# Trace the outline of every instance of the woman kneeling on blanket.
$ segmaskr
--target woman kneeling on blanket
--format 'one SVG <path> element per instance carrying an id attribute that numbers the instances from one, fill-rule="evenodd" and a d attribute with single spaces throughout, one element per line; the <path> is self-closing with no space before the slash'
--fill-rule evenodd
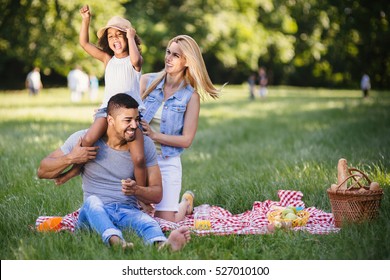
<path id="1" fill-rule="evenodd" d="M 194 39 L 186 35 L 179 35 L 169 41 L 165 56 L 165 67 L 161 72 L 145 74 L 141 77 L 140 86 L 140 93 L 146 108 L 141 123 L 144 133 L 154 141 L 158 155 L 158 163 L 162 174 L 163 186 L 163 197 L 161 202 L 156 205 L 155 216 L 169 221 L 176 222 L 183 220 L 185 216 L 192 213 L 193 207 L 194 194 L 188 191 L 183 194 L 181 202 L 179 203 L 182 179 L 182 168 L 180 156 L 183 151 L 191 145 L 197 130 L 200 106 L 200 96 L 210 96 L 214 99 L 218 98 L 219 91 L 214 86 L 210 79 L 199 47 Z"/>

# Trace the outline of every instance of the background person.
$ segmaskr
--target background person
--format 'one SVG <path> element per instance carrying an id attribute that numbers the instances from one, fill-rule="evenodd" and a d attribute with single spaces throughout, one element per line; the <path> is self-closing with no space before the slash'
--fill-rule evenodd
<path id="1" fill-rule="evenodd" d="M 160 201 L 162 196 L 161 175 L 156 159 L 156 152 L 153 142 L 147 137 L 143 137 L 145 151 L 148 180 L 148 186 L 140 186 L 133 180 L 134 174 L 134 167 L 131 163 L 131 156 L 127 148 L 127 142 L 135 141 L 139 119 L 138 104 L 133 98 L 126 94 L 117 94 L 111 98 L 108 104 L 107 115 L 108 126 L 105 135 L 97 141 L 94 147 L 83 147 L 81 143 L 86 131 L 79 131 L 70 136 L 62 146 L 41 161 L 38 171 L 38 178 L 52 179 L 57 177 L 67 168 L 73 164 L 85 164 L 81 174 L 84 199 L 79 215 L 77 229 L 88 227 L 100 234 L 105 244 L 128 248 L 134 245 L 124 240 L 122 230 L 133 230 L 142 238 L 147 245 L 156 243 L 160 246 L 168 245 L 174 250 L 180 250 L 190 239 L 190 233 L 187 227 L 181 227 L 175 230 L 166 238 L 157 222 L 150 216 L 140 210 L 138 206 L 137 199 L 147 203 L 156 203 Z"/>
<path id="2" fill-rule="evenodd" d="M 249 76 L 247 83 L 248 81 L 249 93 L 249 98 L 250 100 L 254 100 L 255 99 L 254 92 L 255 94 L 256 79 L 256 75 L 257 74 L 253 73 Z"/>
<path id="3" fill-rule="evenodd" d="M 363 93 L 363 97 L 366 98 L 369 96 L 369 90 L 371 89 L 370 76 L 369 78 L 368 74 L 364 73 L 361 80 L 361 89 Z"/>
<path id="4" fill-rule="evenodd" d="M 67 77 L 68 85 L 69 90 L 70 88 L 71 96 L 71 101 L 74 102 L 80 102 L 82 99 L 83 94 L 89 87 L 89 78 L 87 74 L 82 71 L 80 66 L 76 66 L 75 68 L 68 73 Z"/>
<path id="5" fill-rule="evenodd" d="M 26 88 L 29 90 L 29 95 L 34 96 L 38 95 L 40 90 L 43 88 L 43 84 L 42 84 L 40 72 L 40 68 L 36 67 L 34 67 L 34 69 L 28 73 L 25 83 Z"/>
<path id="6" fill-rule="evenodd" d="M 264 67 L 260 67 L 258 70 L 259 89 L 259 95 L 261 98 L 265 98 L 268 92 L 267 87 L 268 83 L 268 79 L 267 75 L 266 70 Z"/>
<path id="7" fill-rule="evenodd" d="M 99 91 L 99 81 L 97 77 L 95 75 L 91 74 L 89 77 L 89 88 L 90 100 L 92 101 L 96 101 L 98 97 Z"/>
<path id="8" fill-rule="evenodd" d="M 197 130 L 200 107 L 200 95 L 217 98 L 219 91 L 215 88 L 210 79 L 199 47 L 192 37 L 185 35 L 179 35 L 169 41 L 166 51 L 164 69 L 158 73 L 152 73 L 143 75 L 140 82 L 141 94 L 146 108 L 141 123 L 145 135 L 149 136 L 155 143 L 158 154 L 158 163 L 162 174 L 163 186 L 163 197 L 160 203 L 156 205 L 155 216 L 170 221 L 178 222 L 182 220 L 186 214 L 190 214 L 193 209 L 193 202 L 194 196 L 192 192 L 185 192 L 180 203 L 179 201 L 182 184 L 182 168 L 180 156 L 183 151 L 191 145 Z"/>

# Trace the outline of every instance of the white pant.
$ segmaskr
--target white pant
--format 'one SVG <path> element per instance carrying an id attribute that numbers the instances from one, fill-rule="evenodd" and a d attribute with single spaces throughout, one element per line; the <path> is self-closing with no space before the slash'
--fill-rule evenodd
<path id="1" fill-rule="evenodd" d="M 71 101 L 74 102 L 80 102 L 82 99 L 82 92 L 78 91 L 71 91 Z"/>
<path id="2" fill-rule="evenodd" d="M 182 176 L 182 168 L 180 156 L 174 157 L 169 157 L 164 159 L 161 155 L 158 155 L 158 164 L 161 171 L 163 192 L 163 197 L 160 203 L 156 205 L 155 209 L 158 211 L 172 211 L 176 212 L 178 211 L 180 192 L 181 192 Z"/>

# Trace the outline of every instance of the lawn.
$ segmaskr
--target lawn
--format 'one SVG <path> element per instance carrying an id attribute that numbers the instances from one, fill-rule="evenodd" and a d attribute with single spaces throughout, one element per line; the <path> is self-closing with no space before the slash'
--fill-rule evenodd
<path id="1" fill-rule="evenodd" d="M 194 236 L 186 248 L 179 253 L 159 252 L 153 247 L 145 247 L 137 236 L 129 232 L 124 235 L 134 242 L 137 249 L 127 252 L 111 249 L 103 245 L 99 237 L 95 233 L 84 232 L 73 234 L 67 232 L 55 233 L 38 233 L 29 229 L 39 215 L 64 215 L 77 209 L 82 203 L 81 179 L 77 177 L 59 188 L 52 181 L 36 179 L 36 169 L 41 159 L 60 145 L 72 132 L 90 126 L 97 103 L 92 103 L 86 98 L 80 103 L 71 103 L 69 91 L 64 88 L 44 89 L 38 97 L 29 97 L 26 91 L 0 92 L 0 243 L 2 260 L 36 259 L 41 260 L 81 260 L 99 259 L 170 260 L 174 259 L 195 260 L 382 260 L 390 258 L 390 198 L 390 91 L 372 91 L 369 99 L 362 99 L 360 90 L 345 90 L 281 87 L 270 88 L 268 98 L 249 101 L 247 85 L 226 86 L 220 100 L 206 100 L 202 102 L 198 131 L 192 146 L 182 155 L 183 173 L 183 190 L 191 189 L 196 193 L 196 205 L 205 203 L 220 206 L 235 214 L 251 209 L 253 201 L 278 200 L 277 190 L 299 190 L 304 194 L 303 199 L 307 207 L 312 206 L 330 213 L 331 208 L 326 189 L 337 180 L 337 163 L 339 158 L 346 158 L 350 164 L 366 172 L 373 181 L 379 182 L 385 193 L 381 205 L 379 218 L 369 223 L 347 225 L 338 233 L 320 235 L 280 230 L 273 234 L 264 235 Z"/>

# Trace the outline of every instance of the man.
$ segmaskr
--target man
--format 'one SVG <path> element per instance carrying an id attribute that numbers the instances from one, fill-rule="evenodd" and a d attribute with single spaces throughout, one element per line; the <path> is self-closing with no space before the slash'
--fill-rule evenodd
<path id="1" fill-rule="evenodd" d="M 156 151 L 153 143 L 149 137 L 144 137 L 145 154 L 148 186 L 138 186 L 134 180 L 134 167 L 131 160 L 131 155 L 127 148 L 127 142 L 134 140 L 139 122 L 138 104 L 133 98 L 126 94 L 117 94 L 110 99 L 107 109 L 107 117 L 108 127 L 105 135 L 95 143 L 95 147 L 81 147 L 81 138 L 87 131 L 79 131 L 70 136 L 62 147 L 49 155 L 41 161 L 38 171 L 38 178 L 54 179 L 70 166 L 74 164 L 85 164 L 81 175 L 83 184 L 84 202 L 80 210 L 77 228 L 89 227 L 99 233 L 106 244 L 128 248 L 134 245 L 125 241 L 120 228 L 134 230 L 148 244 L 158 243 L 159 247 L 168 245 L 174 251 L 180 250 L 190 239 L 190 233 L 188 227 L 181 227 L 171 232 L 167 239 L 154 219 L 140 210 L 137 203 L 137 199 L 147 204 L 160 202 L 162 195 L 162 185 L 160 169 L 157 164 Z"/>

